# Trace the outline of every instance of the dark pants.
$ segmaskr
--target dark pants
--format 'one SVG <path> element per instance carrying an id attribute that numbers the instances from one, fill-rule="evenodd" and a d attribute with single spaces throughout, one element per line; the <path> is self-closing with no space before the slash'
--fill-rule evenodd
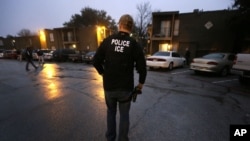
<path id="1" fill-rule="evenodd" d="M 36 69 L 37 68 L 35 64 L 34 64 L 32 59 L 28 59 L 27 57 L 26 70 L 29 70 L 29 64 L 31 63 L 32 66 Z"/>
<path id="2" fill-rule="evenodd" d="M 131 92 L 125 91 L 105 91 L 105 97 L 107 108 L 107 128 L 106 137 L 108 141 L 115 141 L 116 137 L 116 122 L 117 104 L 119 103 L 120 120 L 119 127 L 118 141 L 129 141 L 128 137 L 129 125 L 129 113 L 131 102 L 132 101 L 127 101 L 125 100 L 130 98 L 129 97 Z M 125 101 L 127 102 L 118 102 L 120 101 Z"/>

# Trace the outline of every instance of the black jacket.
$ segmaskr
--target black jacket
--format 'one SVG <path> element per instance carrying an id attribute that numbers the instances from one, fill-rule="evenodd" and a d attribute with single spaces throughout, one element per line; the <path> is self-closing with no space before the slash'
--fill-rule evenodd
<path id="1" fill-rule="evenodd" d="M 130 37 L 128 33 L 122 32 L 118 33 L 110 36 L 103 41 L 95 54 L 93 64 L 99 74 L 103 75 L 103 80 L 104 90 L 110 91 L 117 90 L 132 91 L 134 87 L 134 67 L 139 74 L 139 82 L 144 84 L 146 77 L 147 72 L 146 67 L 146 63 L 144 55 L 142 49 L 139 45 L 134 39 Z"/>
<path id="2" fill-rule="evenodd" d="M 25 55 L 27 59 L 33 59 L 33 54 L 32 56 L 33 51 L 29 46 L 25 51 Z"/>

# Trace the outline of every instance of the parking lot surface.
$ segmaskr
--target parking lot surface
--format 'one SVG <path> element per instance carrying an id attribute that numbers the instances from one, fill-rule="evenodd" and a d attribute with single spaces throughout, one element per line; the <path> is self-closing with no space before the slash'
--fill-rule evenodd
<path id="1" fill-rule="evenodd" d="M 66 63 L 58 63 L 54 62 L 46 63 L 37 70 L 25 71 L 25 62 L 23 61 L 0 59 L 0 141 L 105 141 L 106 121 L 106 107 L 104 99 L 102 84 L 102 79 L 90 64 L 65 62 Z M 229 141 L 229 129 L 230 125 L 235 124 L 245 125 L 250 123 L 250 95 L 249 86 L 241 86 L 237 80 L 237 76 L 231 75 L 224 77 L 203 74 L 196 75 L 186 67 L 184 68 L 178 68 L 171 71 L 160 71 L 158 70 L 148 71 L 148 76 L 142 94 L 137 97 L 137 101 L 131 105 L 130 120 L 130 130 L 129 137 L 131 141 L 219 141 Z M 135 82 L 139 79 L 135 74 Z"/>

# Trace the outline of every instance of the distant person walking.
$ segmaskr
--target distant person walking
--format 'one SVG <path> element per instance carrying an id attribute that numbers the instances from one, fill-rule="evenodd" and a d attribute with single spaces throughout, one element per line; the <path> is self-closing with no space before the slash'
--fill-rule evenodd
<path id="1" fill-rule="evenodd" d="M 44 64 L 44 55 L 43 51 L 39 49 L 37 52 L 38 58 L 38 63 L 42 65 Z"/>
<path id="2" fill-rule="evenodd" d="M 138 84 L 136 85 L 136 89 L 141 90 L 145 81 L 147 72 L 146 69 L 146 63 L 142 48 L 137 42 L 137 41 L 130 36 L 134 22 L 131 16 L 126 14 L 126 15 L 121 16 L 118 26 L 118 33 L 112 35 L 103 40 L 97 51 L 95 55 L 93 64 L 99 74 L 103 76 L 103 84 L 106 104 L 107 106 L 107 128 L 106 137 L 108 141 L 116 141 L 116 121 L 117 105 L 119 108 L 120 120 L 119 124 L 118 137 L 118 141 L 129 141 L 128 135 L 129 129 L 129 114 L 131 102 L 131 95 L 134 88 L 134 69 L 135 67 L 139 75 Z"/>
<path id="3" fill-rule="evenodd" d="M 190 63 L 190 53 L 189 48 L 186 48 L 185 58 L 186 60 L 186 65 L 189 65 Z"/>
<path id="4" fill-rule="evenodd" d="M 27 63 L 26 64 L 26 71 L 28 71 L 30 70 L 29 67 L 30 62 L 31 64 L 35 69 L 39 68 L 33 63 L 33 55 L 32 57 L 33 48 L 30 46 L 26 48 L 25 53 Z"/>
<path id="5" fill-rule="evenodd" d="M 22 61 L 22 51 L 23 50 L 19 49 L 17 51 L 17 60 Z"/>

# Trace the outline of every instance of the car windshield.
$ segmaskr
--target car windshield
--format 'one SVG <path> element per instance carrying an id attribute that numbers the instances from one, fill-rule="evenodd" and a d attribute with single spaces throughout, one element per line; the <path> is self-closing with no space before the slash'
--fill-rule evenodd
<path id="1" fill-rule="evenodd" d="M 157 52 L 152 55 L 154 56 L 170 56 L 170 52 Z"/>
<path id="2" fill-rule="evenodd" d="M 213 54 L 209 54 L 202 57 L 202 58 L 209 59 L 220 59 L 224 58 L 225 55 L 220 53 L 211 53 Z"/>
<path id="3" fill-rule="evenodd" d="M 42 50 L 43 53 L 50 53 L 52 51 L 50 50 Z"/>
<path id="4" fill-rule="evenodd" d="M 85 55 L 89 55 L 90 56 L 95 54 L 95 52 L 89 52 Z"/>

